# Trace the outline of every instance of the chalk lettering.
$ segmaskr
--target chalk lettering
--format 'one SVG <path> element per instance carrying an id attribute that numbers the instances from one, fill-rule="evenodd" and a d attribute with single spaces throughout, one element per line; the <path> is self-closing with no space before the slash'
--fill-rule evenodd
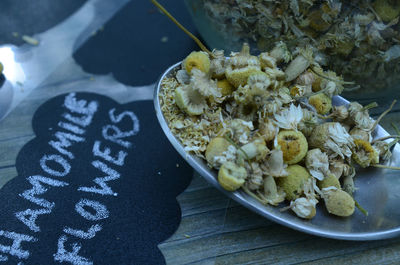
<path id="1" fill-rule="evenodd" d="M 83 239 L 87 240 L 95 237 L 96 233 L 102 230 L 102 226 L 98 224 L 94 225 L 92 225 L 88 230 L 87 232 L 80 230 L 73 229 L 69 227 L 64 228 L 63 232 L 64 231 L 67 234 Z"/>
<path id="2" fill-rule="evenodd" d="M 8 257 L 6 256 L 4 256 L 0 255 L 0 262 L 3 262 L 8 261 Z"/>
<path id="3" fill-rule="evenodd" d="M 72 145 L 72 141 L 75 142 L 82 142 L 86 139 L 85 138 L 68 133 L 62 132 L 57 132 L 53 135 L 58 139 L 58 141 L 54 141 L 54 140 L 49 141 L 49 145 L 53 147 L 55 149 L 60 153 L 67 156 L 71 159 L 74 159 L 74 155 L 69 151 L 65 149 L 69 147 Z"/>
<path id="4" fill-rule="evenodd" d="M 35 196 L 37 195 L 41 195 L 45 193 L 48 189 L 41 184 L 42 183 L 55 187 L 63 187 L 68 185 L 68 183 L 62 181 L 56 180 L 38 175 L 33 175 L 35 176 L 29 176 L 27 179 L 32 186 L 32 189 L 26 190 L 21 194 L 18 195 L 29 201 L 37 205 L 45 208 L 52 209 L 54 206 L 54 202 L 49 202 L 49 201 L 42 198 L 39 198 Z"/>
<path id="5" fill-rule="evenodd" d="M 93 263 L 87 258 L 83 257 L 79 255 L 78 254 L 82 246 L 78 243 L 73 243 L 72 246 L 72 252 L 68 252 L 65 248 L 65 244 L 68 238 L 64 235 L 63 235 L 59 238 L 58 243 L 58 247 L 57 252 L 54 256 L 54 260 L 60 262 L 60 263 L 64 262 L 68 262 L 75 265 L 92 265 Z"/>
<path id="6" fill-rule="evenodd" d="M 38 209 L 34 210 L 30 209 L 27 209 L 27 210 L 15 213 L 15 215 L 19 221 L 20 220 L 23 223 L 31 230 L 35 232 L 40 232 L 40 228 L 36 223 L 36 221 L 39 216 L 40 215 L 52 213 L 50 209 Z"/>
<path id="7" fill-rule="evenodd" d="M 139 120 L 134 113 L 129 111 L 125 111 L 116 117 L 114 113 L 116 109 L 110 109 L 109 114 L 110 118 L 113 123 L 117 123 L 121 121 L 125 115 L 131 118 L 132 122 L 132 129 L 128 131 L 121 131 L 117 126 L 113 125 L 108 125 L 104 126 L 102 132 L 104 139 L 105 139 L 118 144 L 126 148 L 130 148 L 132 144 L 128 141 L 124 140 L 121 139 L 136 135 L 139 131 L 140 127 L 139 124 Z"/>
<path id="8" fill-rule="evenodd" d="M 80 128 L 80 127 L 77 126 L 70 123 L 63 122 L 59 122 L 58 125 L 59 127 L 72 132 L 75 134 L 83 135 L 85 132 L 85 130 Z"/>
<path id="9" fill-rule="evenodd" d="M 75 113 L 82 114 L 82 116 L 81 117 L 73 116 L 72 115 L 68 113 L 64 113 L 63 116 L 65 118 L 69 121 L 81 126 L 81 127 L 85 127 L 89 125 L 91 122 L 93 118 L 94 113 L 97 111 L 98 107 L 98 102 L 94 101 L 89 102 L 89 103 L 85 100 L 77 100 L 75 97 L 75 93 L 71 93 L 65 97 L 64 106 L 72 112 Z"/>
<path id="10" fill-rule="evenodd" d="M 139 132 L 140 128 L 139 124 L 139 120 L 135 114 L 133 112 L 129 111 L 125 111 L 120 114 L 116 117 L 114 113 L 115 112 L 115 108 L 114 108 L 109 111 L 109 116 L 112 122 L 114 123 L 118 123 L 126 116 L 127 116 L 132 120 L 133 126 L 132 130 L 128 132 L 132 135 L 136 135 Z"/>
<path id="11" fill-rule="evenodd" d="M 106 177 L 96 178 L 92 181 L 94 182 L 100 186 L 102 188 L 92 187 L 79 187 L 78 190 L 88 192 L 95 193 L 103 195 L 112 195 L 117 196 L 118 194 L 113 192 L 113 190 L 108 186 L 106 182 L 118 179 L 120 178 L 120 174 L 116 171 L 112 169 L 102 162 L 97 160 L 92 162 L 92 164 L 95 168 L 99 169 L 104 173 L 108 175 Z"/>
<path id="12" fill-rule="evenodd" d="M 91 221 L 97 221 L 103 219 L 105 219 L 109 217 L 109 212 L 105 206 L 99 202 L 86 199 L 82 199 L 75 205 L 75 210 L 84 218 Z M 92 208 L 95 212 L 95 214 L 92 213 L 86 210 L 84 207 Z"/>
<path id="13" fill-rule="evenodd" d="M 20 259 L 26 259 L 29 257 L 30 253 L 29 251 L 25 250 L 24 251 L 21 247 L 22 242 L 35 242 L 38 240 L 37 239 L 31 236 L 23 234 L 12 232 L 0 230 L 0 237 L 4 237 L 8 239 L 12 240 L 12 245 L 10 246 L 0 244 L 0 252 L 14 256 Z"/>
<path id="14" fill-rule="evenodd" d="M 62 177 L 66 175 L 70 172 L 71 167 L 67 160 L 66 160 L 62 157 L 59 155 L 45 155 L 41 158 L 40 163 L 40 165 L 43 170 L 49 174 L 53 176 L 55 176 Z M 63 171 L 51 168 L 47 165 L 47 161 L 52 161 L 60 165 L 63 169 Z"/>
<path id="15" fill-rule="evenodd" d="M 100 150 L 100 146 L 101 142 L 99 141 L 95 141 L 92 151 L 93 151 L 94 156 L 102 157 L 103 158 L 107 161 L 112 163 L 116 165 L 123 166 L 124 164 L 125 157 L 127 156 L 127 152 L 123 151 L 119 151 L 117 157 L 114 157 L 110 155 L 111 151 L 110 148 L 104 148 L 104 151 Z"/>

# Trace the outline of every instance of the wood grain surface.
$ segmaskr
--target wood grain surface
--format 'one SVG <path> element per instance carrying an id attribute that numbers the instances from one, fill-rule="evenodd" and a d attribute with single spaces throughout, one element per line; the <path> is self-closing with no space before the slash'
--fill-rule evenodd
<path id="1" fill-rule="evenodd" d="M 182 222 L 174 235 L 159 246 L 168 264 L 301 264 L 400 264 L 400 238 L 385 240 L 365 242 L 353 242 L 321 238 L 296 231 L 274 223 L 254 213 L 239 205 L 208 184 L 198 175 L 194 173 L 193 182 L 178 198 L 182 211 Z M 121 103 L 127 102 L 135 98 L 135 89 L 123 86 L 106 76 L 93 77 L 83 73 L 71 61 L 61 66 L 67 68 L 60 72 L 68 72 L 69 76 L 54 76 L 30 95 L 9 115 L 0 124 L 0 188 L 17 174 L 15 167 L 15 159 L 22 146 L 34 137 L 31 126 L 32 116 L 36 109 L 49 98 L 60 94 L 78 90 L 90 91 L 107 95 L 117 100 Z M 392 133 L 391 122 L 400 123 L 400 118 L 397 112 L 400 108 L 398 103 L 395 111 L 385 117 L 381 124 Z M 378 116 L 387 106 L 383 106 L 373 110 L 374 118 Z"/>

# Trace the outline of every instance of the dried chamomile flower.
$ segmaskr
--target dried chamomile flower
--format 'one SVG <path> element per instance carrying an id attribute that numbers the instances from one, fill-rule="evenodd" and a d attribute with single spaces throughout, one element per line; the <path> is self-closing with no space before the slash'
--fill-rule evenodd
<path id="1" fill-rule="evenodd" d="M 237 109 L 236 117 L 243 120 L 250 122 L 256 119 L 257 112 L 258 110 L 258 106 L 253 102 L 249 102 L 247 103 L 239 104 L 238 108 Z"/>
<path id="2" fill-rule="evenodd" d="M 222 79 L 217 81 L 217 87 L 220 88 L 220 93 L 221 91 L 222 96 L 227 96 L 232 94 L 235 89 L 230 82 L 226 79 Z"/>
<path id="3" fill-rule="evenodd" d="M 296 85 L 305 86 L 312 86 L 315 81 L 316 81 L 317 77 L 312 71 L 311 73 L 308 69 L 308 71 L 306 71 L 296 78 L 295 83 Z"/>
<path id="4" fill-rule="evenodd" d="M 210 60 L 208 54 L 205 52 L 201 51 L 195 52 L 196 51 L 192 52 L 185 58 L 183 62 L 183 66 L 187 72 L 187 73 L 191 74 L 193 69 L 195 68 L 205 73 L 208 73 L 210 69 Z"/>
<path id="5" fill-rule="evenodd" d="M 284 162 L 283 157 L 283 153 L 280 148 L 276 148 L 271 151 L 265 161 L 263 169 L 265 173 L 266 174 L 275 177 L 280 177 L 287 176 L 287 170 L 286 172 L 287 164 Z"/>
<path id="6" fill-rule="evenodd" d="M 212 139 L 211 140 L 207 146 L 207 148 L 205 154 L 206 159 L 209 165 L 210 165 L 215 168 L 219 168 L 220 164 L 216 161 L 215 157 L 224 155 L 222 154 L 227 151 L 229 146 L 231 146 L 231 144 L 229 141 L 222 137 L 216 137 Z"/>
<path id="7" fill-rule="evenodd" d="M 260 71 L 258 71 L 249 75 L 248 79 L 247 80 L 247 85 L 249 85 L 251 89 L 258 90 L 264 90 L 264 91 L 268 89 L 271 83 L 269 76 L 265 73 Z"/>
<path id="8" fill-rule="evenodd" d="M 331 71 L 328 71 L 324 72 L 320 72 L 318 73 L 326 78 L 322 78 L 319 87 L 323 90 L 325 94 L 331 97 L 335 95 L 337 95 L 341 94 L 344 89 L 343 84 L 342 86 L 343 80 L 342 76 L 337 76 L 336 72 Z"/>
<path id="9" fill-rule="evenodd" d="M 250 166 L 249 170 L 251 173 L 246 181 L 246 183 L 247 187 L 251 190 L 256 190 L 260 188 L 263 185 L 264 181 L 263 176 L 263 172 L 260 167 L 258 163 L 251 163 L 251 168 Z"/>
<path id="10" fill-rule="evenodd" d="M 298 130 L 302 132 L 304 136 L 308 138 L 311 134 L 313 130 L 320 122 L 319 118 L 318 117 L 314 111 L 306 110 L 308 109 L 303 109 L 303 118 L 298 125 Z"/>
<path id="11" fill-rule="evenodd" d="M 259 129 L 258 133 L 263 137 L 266 142 L 272 141 L 275 137 L 279 129 L 276 126 L 272 120 L 273 119 L 265 118 L 261 120 L 259 120 Z"/>
<path id="12" fill-rule="evenodd" d="M 269 54 L 268 52 L 263 52 L 265 53 L 261 53 L 258 58 L 259 58 L 260 64 L 262 69 L 269 68 L 276 68 L 277 66 L 276 59 Z"/>
<path id="13" fill-rule="evenodd" d="M 311 219 L 315 216 L 316 212 L 316 201 L 314 200 L 310 200 L 304 197 L 300 197 L 290 202 L 290 206 L 289 207 L 298 217 L 306 219 Z"/>
<path id="14" fill-rule="evenodd" d="M 340 183 L 338 179 L 335 175 L 330 173 L 331 174 L 327 174 L 325 178 L 322 180 L 318 181 L 318 186 L 321 190 L 325 188 L 334 187 L 338 189 L 340 189 L 341 188 Z"/>
<path id="15" fill-rule="evenodd" d="M 315 127 L 309 139 L 309 143 L 310 147 L 314 147 L 319 148 L 323 151 L 327 152 L 329 156 L 336 157 L 334 156 L 346 157 L 350 157 L 352 154 L 351 148 L 355 145 L 352 138 L 341 124 L 336 122 L 328 122 L 326 123 L 320 124 Z"/>
<path id="16" fill-rule="evenodd" d="M 260 71 L 259 72 L 255 72 L 250 75 L 247 82 L 246 86 L 240 86 L 233 94 L 236 102 L 241 103 L 247 104 L 248 103 L 252 103 L 258 106 L 262 106 L 270 97 L 270 92 L 267 90 L 270 85 L 270 81 L 267 75 Z"/>
<path id="17" fill-rule="evenodd" d="M 301 97 L 307 94 L 311 93 L 311 91 L 312 89 L 310 85 L 302 85 L 296 84 L 290 88 L 290 95 L 293 97 Z"/>
<path id="18" fill-rule="evenodd" d="M 303 117 L 303 111 L 301 107 L 299 106 L 296 107 L 294 104 L 291 104 L 289 108 L 282 109 L 279 113 L 275 113 L 274 116 L 275 122 L 277 126 L 283 129 L 293 130 L 297 130 L 297 126 L 302 119 Z"/>
<path id="19" fill-rule="evenodd" d="M 178 70 L 176 74 L 176 78 L 178 82 L 182 85 L 186 84 L 186 85 L 190 83 L 190 76 L 187 72 L 186 70 L 180 69 L 182 70 Z"/>
<path id="20" fill-rule="evenodd" d="M 228 161 L 229 161 L 233 162 L 237 160 L 237 153 L 238 151 L 235 146 L 231 145 L 229 146 L 228 146 L 227 150 L 221 153 L 223 154 L 216 156 L 213 157 L 214 165 L 215 165 L 214 168 L 218 169 L 220 166 Z"/>
<path id="21" fill-rule="evenodd" d="M 234 191 L 238 189 L 244 184 L 247 177 L 247 172 L 245 168 L 237 165 L 235 163 L 228 161 L 221 166 L 218 173 L 218 181 L 221 186 L 226 190 L 230 191 Z"/>
<path id="22" fill-rule="evenodd" d="M 330 111 L 332 107 L 332 99 L 323 93 L 320 93 L 309 97 L 308 101 L 310 105 L 311 105 L 316 109 L 317 113 L 324 115 L 330 112 Z"/>
<path id="23" fill-rule="evenodd" d="M 224 77 L 226 68 L 225 65 L 226 58 L 225 58 L 223 50 L 213 50 L 212 53 L 213 54 L 210 65 L 210 70 L 212 78 L 216 78 L 220 79 Z"/>
<path id="24" fill-rule="evenodd" d="M 285 77 L 285 73 L 281 70 L 277 68 L 265 68 L 264 71 L 271 80 L 272 84 L 271 86 L 275 89 L 281 87 L 284 82 Z"/>
<path id="25" fill-rule="evenodd" d="M 281 62 L 288 63 L 292 58 L 292 56 L 285 43 L 281 41 L 279 41 L 271 51 L 270 54 L 270 56 L 275 58 L 277 63 Z"/>
<path id="26" fill-rule="evenodd" d="M 343 217 L 347 217 L 353 214 L 355 209 L 355 202 L 353 198 L 346 192 L 342 190 L 338 189 L 332 189 L 325 191 L 324 189 L 323 194 L 323 198 L 325 202 L 326 209 L 327 209 L 329 213 L 339 216 Z"/>
<path id="27" fill-rule="evenodd" d="M 181 110 L 190 115 L 198 115 L 202 114 L 207 107 L 207 103 L 205 97 L 199 93 L 199 91 L 194 89 L 189 85 L 183 85 L 185 86 L 180 86 L 176 88 L 175 92 L 175 96 L 174 98 L 177 105 Z"/>
<path id="28" fill-rule="evenodd" d="M 300 197 L 293 201 L 291 201 L 289 207 L 288 207 L 281 209 L 281 211 L 289 208 L 294 212 L 295 212 L 297 216 L 306 219 L 311 219 L 315 216 L 316 212 L 316 203 L 317 205 L 318 201 L 316 198 L 315 191 L 314 189 L 315 185 L 314 180 L 310 179 L 308 179 L 304 184 L 303 188 L 305 197 Z"/>
<path id="29" fill-rule="evenodd" d="M 199 93 L 205 97 L 210 98 L 208 97 L 218 98 L 222 96 L 220 89 L 217 85 L 217 82 L 209 78 L 206 74 L 201 71 L 197 69 L 193 69 L 191 78 L 190 83 L 189 85 L 193 87 L 193 89 L 198 91 Z"/>
<path id="30" fill-rule="evenodd" d="M 304 183 L 311 177 L 307 170 L 303 167 L 299 165 L 292 165 L 287 167 L 286 172 L 287 170 L 288 174 L 286 177 L 282 177 L 277 179 L 278 185 L 283 188 L 283 189 L 286 194 L 286 199 L 291 201 L 296 199 L 300 197 L 303 193 L 304 189 Z"/>
<path id="31" fill-rule="evenodd" d="M 369 142 L 371 142 L 372 138 L 371 133 L 370 131 L 366 131 L 356 127 L 353 127 L 349 132 L 349 133 L 353 138 L 354 139 L 360 139 Z"/>
<path id="32" fill-rule="evenodd" d="M 284 201 L 286 195 L 282 189 L 276 185 L 276 182 L 273 176 L 266 176 L 264 180 L 264 189 L 265 199 L 267 200 L 268 204 L 275 205 L 275 206 Z"/>
<path id="33" fill-rule="evenodd" d="M 306 155 L 305 162 L 306 167 L 312 176 L 320 181 L 323 180 L 326 175 L 330 174 L 329 169 L 329 160 L 327 155 L 318 148 L 314 148 L 316 149 L 309 150 Z"/>
<path id="34" fill-rule="evenodd" d="M 307 140 L 303 134 L 299 131 L 289 130 L 283 130 L 278 133 L 277 138 L 278 144 L 283 152 L 283 156 L 284 162 L 290 165 L 295 164 L 302 160 L 305 156 L 308 150 L 308 145 Z"/>
<path id="35" fill-rule="evenodd" d="M 248 44 L 244 44 L 240 53 L 235 53 L 231 54 L 231 56 L 227 61 L 227 65 L 225 73 L 226 78 L 228 79 L 230 83 L 234 85 L 235 87 L 239 87 L 239 85 L 245 85 L 249 76 L 253 73 L 261 70 L 260 63 L 257 57 L 250 55 L 250 49 Z"/>
<path id="36" fill-rule="evenodd" d="M 362 105 L 356 102 L 351 102 L 348 107 L 349 115 L 349 121 L 357 127 L 364 130 L 371 130 L 374 124 L 374 120 L 370 117 L 368 112 L 368 108 L 364 108 Z"/>
<path id="37" fill-rule="evenodd" d="M 254 128 L 252 121 L 247 121 L 240 119 L 235 119 L 229 122 L 229 129 L 231 130 L 234 141 L 243 144 L 247 144 L 249 141 L 251 131 L 255 129 Z"/>
<path id="38" fill-rule="evenodd" d="M 370 166 L 372 164 L 377 164 L 379 161 L 379 156 L 375 149 L 373 148 L 369 142 L 361 139 L 355 139 L 354 142 L 355 146 L 353 149 L 352 159 L 363 168 Z"/>
<path id="39" fill-rule="evenodd" d="M 398 1 L 388 0 L 375 0 L 372 5 L 375 11 L 383 21 L 388 22 L 392 21 L 394 19 L 400 15 L 400 4 Z"/>
<path id="40" fill-rule="evenodd" d="M 288 83 L 296 78 L 308 68 L 313 60 L 313 53 L 311 49 L 310 48 L 306 48 L 299 53 L 296 58 L 292 60 L 285 70 L 286 80 Z"/>
<path id="41" fill-rule="evenodd" d="M 269 151 L 263 138 L 257 138 L 251 142 L 244 145 L 238 150 L 238 154 L 243 156 L 243 157 L 247 159 L 251 159 L 255 158 L 256 161 L 263 160 Z"/>
<path id="42" fill-rule="evenodd" d="M 338 122 L 342 122 L 348 118 L 349 114 L 347 107 L 343 105 L 339 105 L 341 106 L 333 106 L 332 111 L 332 112 L 330 115 L 330 116 L 333 120 L 334 121 Z"/>
<path id="43" fill-rule="evenodd" d="M 355 171 L 354 172 L 354 167 L 350 166 L 345 160 L 339 157 L 335 157 L 335 158 L 329 160 L 329 169 L 331 173 L 335 175 L 338 179 L 342 177 L 342 176 L 346 176 L 353 175 Z"/>
<path id="44" fill-rule="evenodd" d="M 381 158 L 384 161 L 386 161 L 390 159 L 392 155 L 391 151 L 390 150 L 391 145 L 388 143 L 384 141 L 377 141 L 372 145 L 378 154 L 380 159 Z"/>

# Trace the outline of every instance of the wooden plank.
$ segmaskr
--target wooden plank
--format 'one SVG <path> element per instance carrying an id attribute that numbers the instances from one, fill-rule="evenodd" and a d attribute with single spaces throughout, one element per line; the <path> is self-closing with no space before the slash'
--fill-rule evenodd
<path id="1" fill-rule="evenodd" d="M 320 259 L 320 260 L 335 256 L 340 256 L 352 253 L 381 247 L 384 248 L 388 245 L 393 244 L 399 244 L 400 239 L 396 239 L 381 241 L 362 242 L 342 241 L 313 237 L 310 236 L 307 240 L 301 240 L 301 237 L 293 235 L 298 241 L 293 241 L 289 243 L 282 242 L 284 243 L 271 247 L 265 247 L 249 249 L 244 249 L 235 253 L 228 253 L 216 258 L 216 264 L 220 265 L 225 264 L 254 264 L 295 264 Z"/>
<path id="2" fill-rule="evenodd" d="M 390 245 L 370 249 L 339 256 L 302 263 L 300 264 L 315 265 L 330 265 L 339 264 L 343 265 L 360 264 L 378 264 L 382 265 L 389 264 L 400 264 L 400 243 L 388 244 Z"/>
<path id="3" fill-rule="evenodd" d="M 27 134 L 29 135 L 25 135 L 18 137 L 13 137 L 9 139 L 2 140 L 0 144 L 1 144 L 0 157 L 0 168 L 6 166 L 14 165 L 15 163 L 16 158 L 20 150 L 29 140 L 33 139 L 34 135 L 35 134 Z"/>
<path id="4" fill-rule="evenodd" d="M 223 256 L 223 255 L 257 249 L 278 245 L 285 244 L 295 241 L 303 240 L 311 236 L 274 224 L 266 227 L 230 233 L 211 234 L 200 238 L 190 238 L 186 240 L 172 242 L 167 245 L 160 246 L 168 264 L 185 264 L 193 262 L 200 262 L 215 257 Z"/>
<path id="5" fill-rule="evenodd" d="M 8 181 L 17 176 L 17 172 L 15 167 L 12 165 L 13 166 L 5 167 L 1 168 L 0 171 L 0 190 Z"/>

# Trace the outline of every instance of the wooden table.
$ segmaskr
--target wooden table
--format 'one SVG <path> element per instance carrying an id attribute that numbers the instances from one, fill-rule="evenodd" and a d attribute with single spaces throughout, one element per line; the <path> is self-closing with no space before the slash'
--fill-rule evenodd
<path id="1" fill-rule="evenodd" d="M 309 264 L 400 264 L 400 238 L 386 240 L 366 242 L 356 242 L 342 241 L 317 237 L 296 231 L 274 223 L 254 213 L 239 205 L 208 184 L 199 175 L 194 174 L 192 183 L 178 198 L 182 211 L 182 222 L 174 235 L 159 246 L 168 264 L 296 264 L 300 263 Z M 122 85 L 109 76 L 94 76 L 86 74 L 77 67 L 72 59 L 60 66 L 62 71 L 58 71 L 24 100 L 13 112 L 0 122 L 0 188 L 17 174 L 15 167 L 15 159 L 22 146 L 34 137 L 31 127 L 32 116 L 37 107 L 49 98 L 64 93 L 76 90 L 77 87 L 85 87 L 85 90 L 107 95 L 122 103 L 140 99 L 150 99 L 152 95 L 152 86 L 135 88 Z M 390 122 L 400 122 L 399 115 L 395 111 L 385 117 L 381 124 L 392 132 Z M 383 107 L 372 110 L 375 117 L 385 107 Z"/>

